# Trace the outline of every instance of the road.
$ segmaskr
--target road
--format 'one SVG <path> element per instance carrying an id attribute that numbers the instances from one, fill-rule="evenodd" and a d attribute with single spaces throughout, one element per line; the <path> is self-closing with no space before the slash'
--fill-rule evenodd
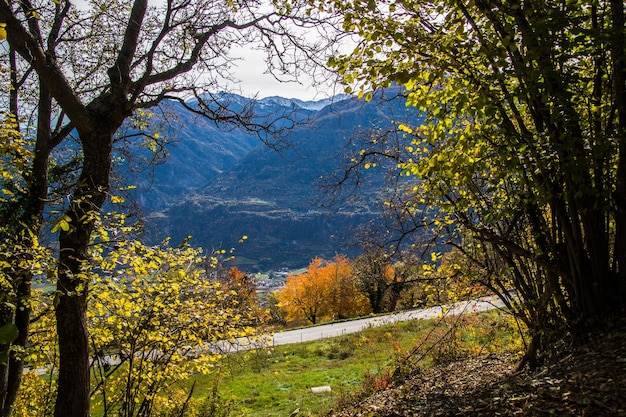
<path id="1" fill-rule="evenodd" d="M 430 308 L 409 310 L 382 316 L 369 317 L 350 321 L 313 326 L 299 329 L 282 331 L 254 339 L 244 338 L 227 342 L 219 342 L 207 348 L 211 351 L 225 353 L 243 350 L 298 343 L 335 337 L 358 332 L 373 327 L 405 321 L 436 318 L 445 315 L 455 315 L 463 313 L 477 312 L 504 307 L 503 303 L 496 296 L 488 296 L 483 298 Z M 111 365 L 120 363 L 118 356 L 108 356 L 104 360 Z M 36 369 L 35 373 L 42 374 L 47 373 L 48 369 Z"/>
<path id="2" fill-rule="evenodd" d="M 445 315 L 454 315 L 464 313 L 477 312 L 504 307 L 503 303 L 496 296 L 488 296 L 483 298 L 430 308 L 410 310 L 382 316 L 370 317 L 343 322 L 327 324 L 277 332 L 264 338 L 262 343 L 256 342 L 251 342 L 247 339 L 238 341 L 234 343 L 228 343 L 228 347 L 222 345 L 221 350 L 231 351 L 248 349 L 256 347 L 269 346 L 275 346 L 330 338 L 358 332 L 368 328 L 405 321 L 436 318 Z"/>

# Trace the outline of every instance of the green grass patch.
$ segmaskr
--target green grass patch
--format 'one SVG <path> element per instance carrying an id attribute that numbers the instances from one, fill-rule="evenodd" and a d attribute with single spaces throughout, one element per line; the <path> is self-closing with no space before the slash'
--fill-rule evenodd
<path id="1" fill-rule="evenodd" d="M 195 402 L 214 401 L 222 413 L 212 415 L 261 417 L 276 416 L 289 416 L 295 409 L 300 409 L 303 415 L 320 415 L 327 411 L 337 402 L 353 396 L 355 392 L 369 392 L 387 385 L 393 369 L 400 364 L 407 366 L 429 366 L 434 363 L 480 354 L 503 350 L 518 349 L 521 342 L 519 336 L 515 336 L 515 324 L 509 316 L 496 311 L 463 317 L 460 321 L 454 318 L 412 321 L 368 329 L 359 333 L 319 341 L 282 346 L 271 349 L 242 352 L 230 355 L 222 360 L 218 375 L 196 378 Z M 330 386 L 333 391 L 315 394 L 311 392 L 311 387 Z M 216 397 L 210 400 L 215 391 Z"/>
<path id="2" fill-rule="evenodd" d="M 56 290 L 56 284 L 47 282 L 35 281 L 32 285 L 32 289 L 35 290 L 39 291 L 44 294 L 46 294 L 52 292 Z"/>

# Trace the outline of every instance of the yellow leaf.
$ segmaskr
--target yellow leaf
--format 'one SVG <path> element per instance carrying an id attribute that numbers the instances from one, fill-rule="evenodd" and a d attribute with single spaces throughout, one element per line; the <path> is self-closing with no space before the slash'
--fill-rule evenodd
<path id="1" fill-rule="evenodd" d="M 6 39 L 7 35 L 6 28 L 6 23 L 0 23 L 0 41 Z"/>
<path id="2" fill-rule="evenodd" d="M 413 129 L 402 123 L 398 126 L 398 130 L 405 132 L 410 134 L 413 133 Z"/>

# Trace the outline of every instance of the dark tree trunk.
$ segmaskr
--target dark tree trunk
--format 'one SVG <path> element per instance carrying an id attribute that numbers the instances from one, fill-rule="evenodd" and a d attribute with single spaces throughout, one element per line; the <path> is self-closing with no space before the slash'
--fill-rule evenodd
<path id="1" fill-rule="evenodd" d="M 99 212 L 105 200 L 109 182 L 110 163 L 113 135 L 110 124 L 103 123 L 103 129 L 94 133 L 79 133 L 83 144 L 84 158 L 84 166 L 69 209 L 66 214 L 71 218 L 69 230 L 60 232 L 60 247 L 58 286 L 58 302 L 56 312 L 60 365 L 59 363 L 58 391 L 55 412 L 55 417 L 86 417 L 90 415 L 90 379 L 88 333 L 86 317 L 86 299 L 89 283 L 84 273 L 88 262 L 88 248 L 94 227 L 93 221 L 84 219 L 86 215 Z"/>
<path id="2" fill-rule="evenodd" d="M 58 391 L 55 412 L 55 417 L 88 417 L 90 413 L 90 383 L 89 362 L 85 297 L 87 288 L 79 289 L 77 280 L 71 278 L 71 272 L 67 271 L 63 278 L 59 277 L 58 288 L 63 288 L 63 294 L 59 296 L 58 304 L 56 308 L 57 329 L 59 345 L 59 354 L 60 362 L 59 366 Z"/>
<path id="3" fill-rule="evenodd" d="M 616 234 L 614 252 L 617 263 L 617 272 L 614 277 L 615 285 L 619 288 L 618 299 L 623 307 L 626 303 L 626 57 L 624 5 L 623 0 L 611 0 L 611 12 L 613 29 L 611 39 L 611 52 L 613 76 L 614 98 L 618 117 L 617 126 L 619 153 L 616 188 L 614 193 Z"/>
<path id="4" fill-rule="evenodd" d="M 33 159 L 32 170 L 26 178 L 28 186 L 27 193 L 21 200 L 17 209 L 20 213 L 17 236 L 22 236 L 22 246 L 31 248 L 33 244 L 29 232 L 36 236 L 40 235 L 48 183 L 48 165 L 50 152 L 52 147 L 51 142 L 50 118 L 52 102 L 52 98 L 45 86 L 40 85 L 40 93 L 38 107 L 37 137 L 35 147 L 35 154 Z M 32 273 L 29 269 L 18 271 L 15 278 L 16 306 L 14 321 L 19 333 L 17 338 L 12 344 L 21 348 L 26 348 L 29 342 L 31 313 L 30 302 L 31 293 Z M 10 417 L 20 388 L 24 367 L 24 361 L 16 356 L 16 352 L 11 351 L 7 365 L 3 367 L 2 383 L 3 381 L 0 412 L 3 417 Z M 17 116 L 17 104 L 11 107 Z"/>

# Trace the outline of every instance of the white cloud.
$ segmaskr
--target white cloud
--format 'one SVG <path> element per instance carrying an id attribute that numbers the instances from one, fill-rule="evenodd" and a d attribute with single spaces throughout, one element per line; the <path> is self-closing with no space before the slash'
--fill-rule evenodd
<path id="1" fill-rule="evenodd" d="M 263 98 L 273 96 L 279 96 L 287 98 L 297 98 L 303 100 L 323 99 L 337 94 L 343 91 L 334 91 L 338 88 L 333 86 L 329 83 L 316 83 L 313 78 L 302 73 L 298 74 L 299 82 L 287 81 L 296 78 L 291 74 L 285 75 L 280 81 L 267 72 L 267 65 L 264 61 L 264 52 L 256 50 L 244 50 L 240 51 L 234 51 L 233 56 L 241 57 L 242 60 L 236 62 L 236 66 L 232 70 L 235 77 L 240 83 L 233 86 L 233 89 L 247 96 L 258 96 L 258 98 Z"/>

